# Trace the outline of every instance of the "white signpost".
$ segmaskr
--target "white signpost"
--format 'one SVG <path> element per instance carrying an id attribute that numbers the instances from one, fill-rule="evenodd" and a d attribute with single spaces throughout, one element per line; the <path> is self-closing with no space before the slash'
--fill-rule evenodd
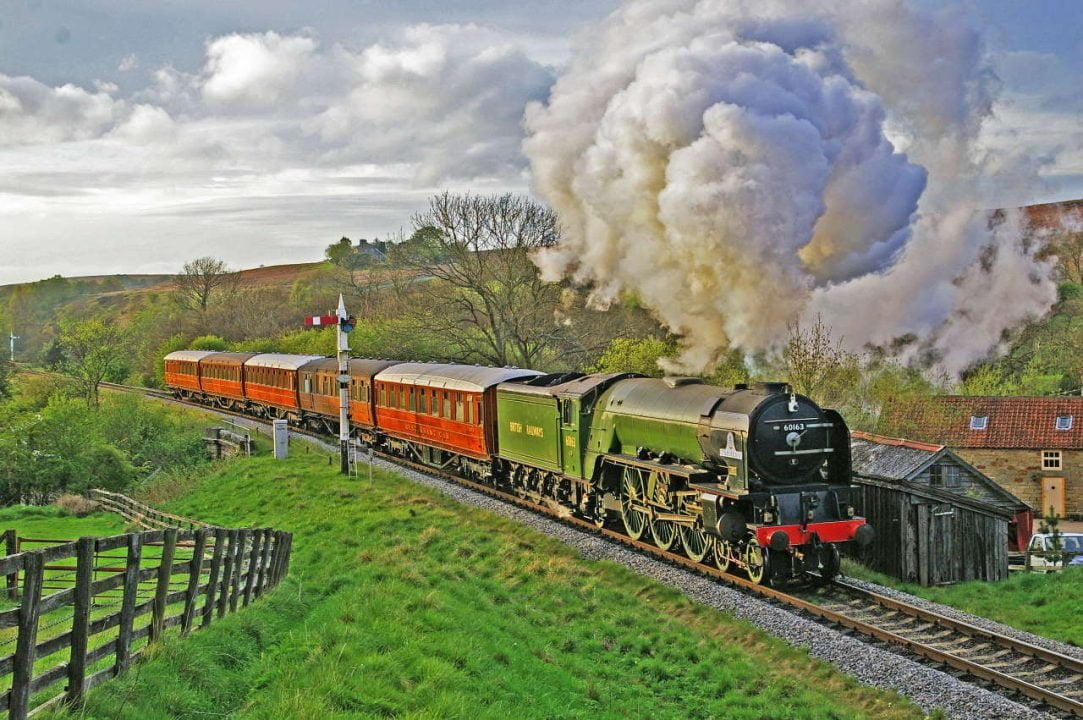
<path id="1" fill-rule="evenodd" d="M 9 333 L 10 347 L 10 360 L 13 365 L 15 361 L 15 341 L 21 337 L 14 335 L 14 331 L 12 329 Z"/>
<path id="2" fill-rule="evenodd" d="M 342 295 L 340 294 L 337 312 L 333 315 L 306 317 L 305 324 L 310 327 L 323 327 L 335 324 L 337 328 L 337 343 L 338 377 L 340 404 L 340 426 L 339 433 L 341 457 L 341 473 L 348 475 L 350 469 L 349 446 L 349 392 L 350 378 L 348 366 L 349 356 L 348 333 L 354 329 L 354 318 L 347 313 Z"/>

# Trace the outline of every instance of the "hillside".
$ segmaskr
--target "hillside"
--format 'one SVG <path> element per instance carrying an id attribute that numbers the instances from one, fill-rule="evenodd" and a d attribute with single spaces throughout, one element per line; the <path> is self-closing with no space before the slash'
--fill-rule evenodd
<path id="1" fill-rule="evenodd" d="M 267 457 L 229 463 L 168 504 L 170 510 L 229 525 L 281 525 L 296 533 L 290 577 L 279 590 L 248 609 L 186 639 L 170 639 L 136 670 L 92 692 L 80 718 L 139 719 L 230 715 L 237 718 L 454 717 L 472 718 L 763 717 L 816 718 L 918 718 L 922 714 L 897 696 L 865 687 L 745 623 L 693 603 L 672 590 L 614 564 L 586 561 L 560 542 L 485 512 L 452 503 L 436 492 L 378 471 L 373 482 L 340 477 L 322 454 L 295 449 L 292 459 L 279 463 Z"/>

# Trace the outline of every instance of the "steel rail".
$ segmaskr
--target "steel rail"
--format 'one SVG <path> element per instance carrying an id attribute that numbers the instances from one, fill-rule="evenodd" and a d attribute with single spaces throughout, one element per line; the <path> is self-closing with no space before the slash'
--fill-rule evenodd
<path id="1" fill-rule="evenodd" d="M 903 648 L 919 656 L 1043 703 L 1078 717 L 1083 717 L 1083 703 L 1008 674 L 904 636 L 879 626 L 793 595 L 720 570 L 641 540 L 635 540 L 622 533 L 569 514 L 565 508 L 563 512 L 484 484 L 469 480 L 440 469 L 377 451 L 377 456 L 396 465 L 434 476 L 598 535 L 698 573 L 802 611 L 827 622 L 848 628 L 862 635 Z M 831 586 L 877 605 L 935 624 L 962 635 L 988 641 L 1018 653 L 1054 664 L 1070 672 L 1083 673 L 1083 663 L 1073 658 L 855 586 L 837 580 Z M 134 392 L 221 414 L 234 416 L 265 424 L 268 420 L 232 410 L 211 407 L 195 402 L 179 399 L 164 391 L 110 383 L 102 385 L 118 391 Z M 291 427 L 290 431 L 322 441 L 323 435 Z M 22 370 L 37 374 L 48 374 L 38 371 Z"/>

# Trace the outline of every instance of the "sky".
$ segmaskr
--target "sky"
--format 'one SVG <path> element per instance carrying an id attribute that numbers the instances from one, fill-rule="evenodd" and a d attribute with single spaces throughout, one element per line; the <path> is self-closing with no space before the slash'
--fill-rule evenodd
<path id="1" fill-rule="evenodd" d="M 487 193 L 532 191 L 530 167 L 522 150 L 524 109 L 531 103 L 544 102 L 577 43 L 590 43 L 593 25 L 618 8 L 618 0 L 467 1 L 463 2 L 347 0 L 232 2 L 201 0 L 4 0 L 0 5 L 0 284 L 63 276 L 127 273 L 173 273 L 195 256 L 213 255 L 236 267 L 318 260 L 326 246 L 340 237 L 386 237 L 411 232 L 411 216 L 440 190 Z M 983 24 L 991 64 L 1001 82 L 993 117 L 981 130 L 989 147 L 1022 147 L 1041 161 L 1043 183 L 1015 189 L 1000 199 L 1007 206 L 1083 197 L 1083 87 L 1077 80 L 1083 61 L 1083 4 L 1075 0 L 984 0 L 971 8 Z"/>

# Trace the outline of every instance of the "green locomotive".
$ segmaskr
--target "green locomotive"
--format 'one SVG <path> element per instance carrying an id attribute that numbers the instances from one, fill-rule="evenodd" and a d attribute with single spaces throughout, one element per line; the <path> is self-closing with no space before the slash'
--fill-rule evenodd
<path id="1" fill-rule="evenodd" d="M 792 391 L 788 384 L 768 383 L 726 389 L 705 384 L 694 378 L 649 379 L 629 374 L 557 374 L 501 383 L 497 389 L 497 478 L 523 497 L 560 506 L 603 525 L 611 517 L 619 517 L 627 534 L 636 540 L 646 536 L 666 551 L 678 547 L 696 561 L 713 561 L 719 568 L 742 567 L 756 583 L 802 574 L 825 582 L 839 571 L 838 543 L 848 541 L 869 542 L 871 530 L 849 505 L 850 477 L 849 432 L 841 416 Z"/>

